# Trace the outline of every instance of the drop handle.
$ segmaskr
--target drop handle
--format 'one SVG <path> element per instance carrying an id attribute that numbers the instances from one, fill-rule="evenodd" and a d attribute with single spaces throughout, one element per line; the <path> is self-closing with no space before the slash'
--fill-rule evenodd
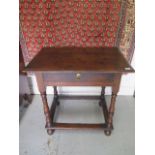
<path id="1" fill-rule="evenodd" d="M 79 80 L 81 76 L 81 74 L 80 73 L 76 73 L 76 79 L 78 79 Z"/>

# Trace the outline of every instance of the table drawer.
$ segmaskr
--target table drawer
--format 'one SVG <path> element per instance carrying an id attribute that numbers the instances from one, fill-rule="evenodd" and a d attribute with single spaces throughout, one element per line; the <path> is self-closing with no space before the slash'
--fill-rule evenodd
<path id="1" fill-rule="evenodd" d="M 51 73 L 43 73 L 43 78 L 45 82 L 48 82 L 52 84 L 59 85 L 65 85 L 65 83 L 69 84 L 70 83 L 72 85 L 96 85 L 105 84 L 103 83 L 110 85 L 111 85 L 114 79 L 114 74 L 109 73 L 109 74 L 102 73 L 98 73 L 82 72 L 70 72 L 68 73 L 64 72 L 66 73 L 59 72 L 61 73 L 57 72 L 53 72 Z"/>

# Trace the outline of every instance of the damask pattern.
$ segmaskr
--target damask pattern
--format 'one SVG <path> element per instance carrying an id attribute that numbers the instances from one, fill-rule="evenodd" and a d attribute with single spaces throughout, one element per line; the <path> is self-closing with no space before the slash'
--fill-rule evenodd
<path id="1" fill-rule="evenodd" d="M 122 35 L 125 33 L 119 30 L 121 30 L 120 22 L 122 22 L 122 6 L 125 7 L 125 1 L 121 0 L 20 0 L 19 10 L 20 26 L 20 41 L 22 49 L 24 54 L 25 64 L 29 63 L 36 54 L 40 51 L 42 47 L 50 46 L 51 47 L 69 46 L 84 47 L 102 47 L 109 46 L 107 47 L 115 46 L 118 39 L 118 31 Z"/>
<path id="2" fill-rule="evenodd" d="M 119 45 L 119 46 L 121 50 L 121 51 L 128 61 L 131 62 L 132 57 L 134 52 L 135 42 L 135 5 L 134 0 L 127 0 L 125 15 L 124 26 L 122 29 Z"/>

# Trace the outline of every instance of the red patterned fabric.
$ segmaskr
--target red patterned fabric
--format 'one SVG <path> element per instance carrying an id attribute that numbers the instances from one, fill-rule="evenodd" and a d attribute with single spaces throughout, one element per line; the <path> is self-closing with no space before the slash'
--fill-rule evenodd
<path id="1" fill-rule="evenodd" d="M 25 64 L 29 63 L 34 56 L 40 51 L 42 47 L 47 46 L 54 47 L 70 46 L 94 47 L 115 46 L 117 41 L 118 33 L 119 33 L 122 9 L 122 4 L 123 4 L 121 0 L 20 0 L 20 40 L 23 51 L 24 49 L 24 54 Z"/>

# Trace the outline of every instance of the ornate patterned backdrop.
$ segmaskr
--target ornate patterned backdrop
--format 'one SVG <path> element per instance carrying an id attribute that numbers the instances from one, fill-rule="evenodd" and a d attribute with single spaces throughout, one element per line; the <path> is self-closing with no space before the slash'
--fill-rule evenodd
<path id="1" fill-rule="evenodd" d="M 28 64 L 32 59 L 40 50 L 42 47 L 51 46 L 49 47 L 58 46 L 56 47 L 65 46 L 75 46 L 90 47 L 119 46 L 121 50 L 125 57 L 130 61 L 134 50 L 134 0 L 20 0 L 19 6 L 20 16 L 19 14 L 20 22 L 20 41 L 24 57 L 25 64 Z"/>

